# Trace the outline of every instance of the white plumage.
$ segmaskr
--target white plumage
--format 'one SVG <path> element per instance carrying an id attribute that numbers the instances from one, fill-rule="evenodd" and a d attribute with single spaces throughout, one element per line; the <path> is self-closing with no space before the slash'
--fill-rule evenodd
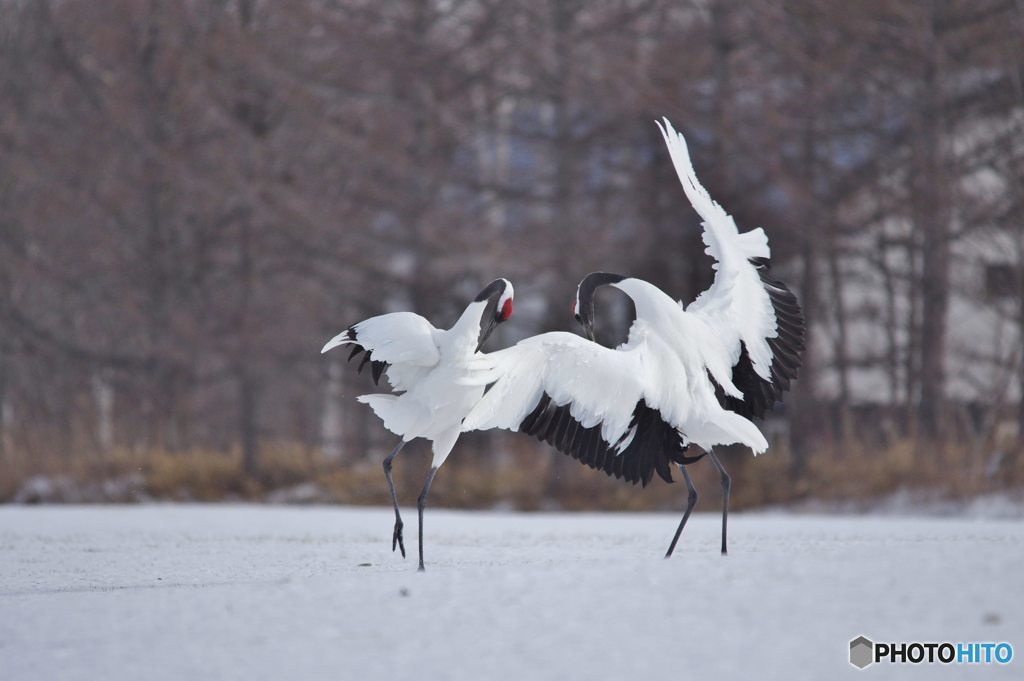
<path id="1" fill-rule="evenodd" d="M 683 135 L 676 132 L 668 120 L 664 119 L 664 126 L 659 125 L 685 193 L 703 221 L 704 230 L 702 235 L 707 254 L 714 258 L 716 274 L 713 284 L 686 308 L 688 312 L 703 319 L 711 330 L 719 336 L 722 345 L 729 349 L 733 366 L 739 356 L 739 342 L 744 342 L 758 376 L 769 381 L 772 355 L 766 340 L 777 336 L 775 314 L 768 294 L 752 261 L 771 258 L 767 236 L 761 227 L 741 234 L 734 220 L 706 191 L 696 176 Z"/>
<path id="2" fill-rule="evenodd" d="M 478 375 L 489 366 L 476 351 L 481 336 L 481 317 L 487 304 L 487 298 L 469 304 L 455 324 L 449 330 L 441 330 L 419 315 L 409 312 L 390 313 L 359 322 L 327 343 L 320 352 L 324 353 L 335 347 L 351 344 L 361 346 L 369 353 L 370 361 L 386 363 L 384 374 L 394 390 L 403 394 L 370 394 L 358 396 L 358 401 L 368 404 L 388 430 L 408 441 L 421 437 L 433 442 L 433 468 L 441 466 L 450 453 L 461 430 L 462 420 L 483 394 L 483 387 Z M 498 302 L 497 313 L 501 315 L 505 302 L 513 299 L 513 287 L 507 280 L 500 280 L 506 287 Z"/>
<path id="3" fill-rule="evenodd" d="M 494 384 L 466 418 L 462 426 L 465 431 L 498 428 L 515 431 L 540 400 L 542 393 L 548 393 L 557 405 L 569 405 L 573 417 L 585 428 L 601 425 L 602 438 L 614 444 L 628 428 L 634 404 L 644 396 L 644 389 L 649 382 L 644 375 L 645 368 L 638 353 L 613 351 L 569 333 L 552 332 L 525 339 L 513 347 L 487 354 L 487 359 L 491 366 L 490 372 L 482 375 L 483 380 Z"/>
<path id="4" fill-rule="evenodd" d="M 487 356 L 493 367 L 485 379 L 494 384 L 462 423 L 464 430 L 502 428 L 534 435 L 587 465 L 632 482 L 646 484 L 655 472 L 670 482 L 670 463 L 679 464 L 690 491 L 689 506 L 669 549 L 670 556 L 697 497 L 684 465 L 702 457 L 683 455 L 689 445 L 697 445 L 708 454 L 722 476 L 723 498 L 722 552 L 726 547 L 726 521 L 730 480 L 713 451 L 715 445 L 739 443 L 760 454 L 769 444 L 748 417 L 760 416 L 778 400 L 796 374 L 803 345 L 803 319 L 793 294 L 766 274 L 770 250 L 763 229 L 740 233 L 734 221 L 709 195 L 695 175 L 684 138 L 665 120 L 662 132 L 684 191 L 703 219 L 705 251 L 716 260 L 714 284 L 687 307 L 645 280 L 598 272 L 587 276 L 577 289 L 574 314 L 593 340 L 594 292 L 605 284 L 623 291 L 635 304 L 636 318 L 623 345 L 613 350 L 565 333 L 546 333 Z"/>
<path id="5" fill-rule="evenodd" d="M 419 315 L 409 312 L 390 313 L 359 322 L 326 343 L 320 352 L 347 345 L 355 346 L 350 359 L 363 350 L 367 353 L 360 368 L 370 361 L 375 382 L 383 372 L 394 391 L 402 394 L 370 394 L 358 396 L 358 401 L 368 404 L 387 429 L 403 439 L 383 463 L 396 514 L 393 547 L 397 544 L 405 556 L 403 528 L 391 475 L 391 462 L 406 442 L 419 438 L 431 440 L 433 452 L 432 466 L 419 501 L 420 519 L 420 568 L 423 568 L 422 539 L 422 510 L 433 476 L 451 452 L 461 432 L 463 418 L 479 401 L 484 392 L 484 382 L 480 377 L 491 369 L 478 350 L 496 325 L 507 320 L 511 314 L 514 289 L 507 279 L 495 279 L 466 308 L 456 323 L 449 330 L 441 330 Z M 481 320 L 490 300 L 497 298 L 494 315 L 482 331 Z"/>
<path id="6" fill-rule="evenodd" d="M 435 462 L 420 497 L 420 565 L 422 569 L 422 511 L 432 477 L 463 431 L 503 428 L 535 436 L 589 466 L 634 483 L 648 484 L 654 473 L 671 482 L 671 464 L 678 464 L 689 490 L 688 506 L 668 550 L 670 556 L 698 497 L 685 467 L 707 454 L 720 473 L 723 487 L 722 553 L 726 548 L 726 525 L 730 480 L 713 451 L 715 445 L 739 443 L 760 454 L 769 444 L 750 418 L 760 416 L 778 401 L 796 375 L 803 346 L 803 317 L 794 295 L 768 275 L 769 246 L 763 229 L 740 233 L 733 219 L 709 196 L 696 177 L 685 142 L 667 120 L 661 129 L 684 190 L 704 221 L 703 239 L 716 271 L 713 285 L 687 307 L 644 280 L 600 272 L 589 274 L 578 286 L 574 312 L 591 340 L 563 332 L 545 333 L 486 356 L 475 351 L 484 302 L 500 291 L 496 322 L 503 321 L 511 310 L 511 284 L 497 279 L 469 306 L 453 328 L 442 332 L 417 315 L 400 313 L 363 321 L 326 344 L 324 351 L 341 344 L 357 344 L 372 356 L 374 378 L 384 372 L 398 394 L 361 395 L 389 429 L 407 441 L 419 436 L 433 441 Z M 606 284 L 621 290 L 633 300 L 637 315 L 625 343 L 614 350 L 593 343 L 594 292 Z M 389 467 L 401 445 L 384 462 L 396 512 L 395 541 L 401 544 L 401 522 Z M 700 447 L 704 453 L 686 455 L 691 444 Z"/>
<path id="7" fill-rule="evenodd" d="M 630 429 L 637 404 L 642 402 L 660 414 L 664 421 L 679 431 L 684 445 L 693 443 L 705 449 L 718 444 L 742 443 L 760 453 L 767 448 L 767 443 L 756 426 L 748 420 L 722 408 L 714 397 L 714 390 L 709 381 L 689 369 L 680 354 L 671 350 L 651 325 L 638 319 L 632 327 L 626 343 L 614 351 L 569 333 L 553 332 L 525 339 L 511 348 L 487 354 L 492 370 L 479 376 L 493 385 L 463 422 L 463 430 L 507 429 L 516 431 L 546 393 L 556 406 L 568 406 L 571 417 L 584 429 L 600 425 L 602 439 L 610 446 L 618 446 Z M 640 280 L 624 280 L 623 284 Z"/>

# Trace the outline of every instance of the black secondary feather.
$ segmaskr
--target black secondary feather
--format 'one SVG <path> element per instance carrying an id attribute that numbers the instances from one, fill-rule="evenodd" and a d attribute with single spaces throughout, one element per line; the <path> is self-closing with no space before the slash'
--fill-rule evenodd
<path id="1" fill-rule="evenodd" d="M 656 473 L 667 482 L 672 482 L 671 463 L 693 463 L 705 455 L 685 456 L 687 447 L 680 432 L 663 420 L 659 412 L 649 407 L 645 401 L 638 402 L 634 410 L 630 425 L 625 434 L 615 443 L 609 443 L 601 436 L 601 423 L 586 428 L 572 416 L 570 404 L 557 405 L 547 393 L 543 393 L 537 405 L 520 423 L 518 430 L 550 444 L 563 453 L 596 470 L 600 470 L 610 476 L 646 486 Z M 632 435 L 632 440 L 619 452 L 615 448 Z"/>
<path id="2" fill-rule="evenodd" d="M 743 394 L 743 400 L 725 394 L 724 390 L 713 380 L 717 399 L 724 408 L 748 418 L 763 418 L 765 413 L 782 400 L 783 393 L 788 390 L 792 381 L 796 379 L 801 363 L 800 358 L 805 346 L 805 323 L 803 314 L 796 296 L 786 285 L 772 277 L 770 273 L 770 261 L 765 258 L 755 258 L 750 260 L 757 270 L 772 305 L 776 319 L 777 337 L 767 339 L 773 357 L 770 372 L 771 380 L 765 380 L 755 370 L 745 345 L 741 343 L 740 357 L 732 372 L 732 382 Z"/>
<path id="3" fill-rule="evenodd" d="M 364 367 L 369 363 L 371 366 L 371 374 L 375 385 L 379 385 L 380 378 L 388 369 L 390 365 L 384 361 L 374 360 L 371 352 L 357 342 L 357 332 L 354 326 L 347 329 L 346 333 L 351 341 L 352 349 L 347 361 L 350 361 L 362 352 L 366 353 L 357 368 L 357 373 L 361 373 Z"/>

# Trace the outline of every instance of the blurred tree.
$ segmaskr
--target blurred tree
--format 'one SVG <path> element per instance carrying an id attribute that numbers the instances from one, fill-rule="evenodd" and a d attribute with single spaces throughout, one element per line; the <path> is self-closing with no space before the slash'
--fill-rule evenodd
<path id="1" fill-rule="evenodd" d="M 687 302 L 711 281 L 696 216 L 680 191 L 652 119 L 667 114 L 686 134 L 708 190 L 746 227 L 764 226 L 771 236 L 775 272 L 797 288 L 811 324 L 804 371 L 784 412 L 795 481 L 808 474 L 812 457 L 917 430 L 922 443 L 957 439 L 970 400 L 989 406 L 984 433 L 998 430 L 1001 407 L 1024 392 L 1024 296 L 988 300 L 961 285 L 981 270 L 969 248 L 1004 257 L 1012 288 L 1024 281 L 1020 268 L 1024 16 L 1015 2 L 772 2 L 625 0 L 602 3 L 408 0 L 396 3 L 233 0 L 221 3 L 114 0 L 106 3 L 0 0 L 0 459 L 16 452 L 67 459 L 117 450 L 172 451 L 212 448 L 240 452 L 246 475 L 261 476 L 261 452 L 275 442 L 325 448 L 344 463 L 379 454 L 390 438 L 351 397 L 369 386 L 336 356 L 316 354 L 325 339 L 364 316 L 411 308 L 446 326 L 481 284 L 504 275 L 517 284 L 516 316 L 491 343 L 573 326 L 566 309 L 577 281 L 590 270 L 605 269 L 644 276 Z M 625 337 L 630 310 L 610 294 L 599 337 L 609 344 Z M 1002 391 L 980 383 L 964 397 L 964 365 L 1016 375 Z M 958 316 L 965 308 L 988 340 L 966 343 Z M 562 456 L 554 459 L 550 491 L 577 469 Z"/>

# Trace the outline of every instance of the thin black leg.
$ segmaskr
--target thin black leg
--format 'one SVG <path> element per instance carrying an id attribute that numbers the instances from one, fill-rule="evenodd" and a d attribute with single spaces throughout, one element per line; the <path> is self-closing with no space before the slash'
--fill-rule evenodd
<path id="1" fill-rule="evenodd" d="M 727 519 L 729 502 L 731 487 L 731 479 L 721 463 L 713 451 L 710 448 L 708 451 L 709 457 L 719 473 L 721 481 L 723 497 L 722 532 L 721 555 L 727 555 Z"/>
<path id="2" fill-rule="evenodd" d="M 664 558 L 669 558 L 672 554 L 684 528 L 698 500 L 698 494 L 693 484 L 690 476 L 684 464 L 679 464 L 679 466 L 687 486 L 688 492 L 688 501 L 686 510 L 673 538 L 666 554 Z"/>
<path id="3" fill-rule="evenodd" d="M 402 557 L 406 558 L 406 552 L 404 547 L 403 532 L 404 525 L 400 515 L 397 499 L 397 496 L 392 477 L 392 461 L 403 447 L 405 443 L 404 439 L 398 445 L 383 461 L 383 467 L 392 499 L 396 519 L 393 534 L 393 552 L 397 545 L 401 550 Z"/>
<path id="4" fill-rule="evenodd" d="M 437 471 L 437 467 L 432 467 L 427 477 L 418 500 L 419 528 L 419 564 L 418 571 L 425 571 L 423 556 L 423 518 L 426 499 L 433 479 Z"/>

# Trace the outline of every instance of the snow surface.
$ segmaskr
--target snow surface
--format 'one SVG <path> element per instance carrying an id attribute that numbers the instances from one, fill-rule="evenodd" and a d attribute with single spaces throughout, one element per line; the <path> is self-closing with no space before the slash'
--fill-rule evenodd
<path id="1" fill-rule="evenodd" d="M 1024 678 L 1024 525 L 1013 521 L 733 514 L 730 525 L 731 555 L 718 556 L 719 518 L 711 512 L 694 516 L 672 561 L 661 558 L 678 518 L 667 514 L 516 514 L 427 510 L 427 573 L 415 572 L 415 511 L 406 510 L 408 560 L 389 550 L 393 517 L 389 509 L 153 505 L 110 507 L 0 507 L 0 679 L 16 680 L 225 679 L 417 679 L 623 679 Z M 1015 645 L 1015 660 L 1005 667 L 909 666 L 856 670 L 847 663 L 849 641 L 861 633 L 874 640 L 1009 641 Z"/>

